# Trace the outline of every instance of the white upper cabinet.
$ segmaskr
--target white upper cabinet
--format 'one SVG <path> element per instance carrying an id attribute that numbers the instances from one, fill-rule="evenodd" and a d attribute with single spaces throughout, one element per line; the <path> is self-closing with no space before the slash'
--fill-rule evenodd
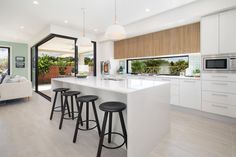
<path id="1" fill-rule="evenodd" d="M 201 53 L 204 55 L 213 54 L 217 54 L 219 51 L 219 15 L 217 14 L 218 15 L 213 15 L 205 17 L 204 16 L 201 20 Z"/>
<path id="2" fill-rule="evenodd" d="M 231 10 L 226 12 L 220 13 L 220 48 L 220 53 L 236 53 L 236 10 Z"/>

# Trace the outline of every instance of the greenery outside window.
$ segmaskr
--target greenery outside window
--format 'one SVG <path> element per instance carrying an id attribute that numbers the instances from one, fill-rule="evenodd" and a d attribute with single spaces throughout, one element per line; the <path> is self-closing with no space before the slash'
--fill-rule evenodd
<path id="1" fill-rule="evenodd" d="M 185 71 L 188 67 L 189 63 L 189 56 L 175 56 L 171 57 L 167 57 L 155 58 L 135 59 L 127 60 L 127 72 L 133 74 L 141 74 L 160 75 L 180 75 L 180 71 L 181 72 Z"/>

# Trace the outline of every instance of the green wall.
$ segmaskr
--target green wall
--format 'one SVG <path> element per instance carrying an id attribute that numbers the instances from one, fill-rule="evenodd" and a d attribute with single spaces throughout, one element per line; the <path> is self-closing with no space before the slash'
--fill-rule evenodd
<path id="1" fill-rule="evenodd" d="M 25 76 L 27 79 L 28 77 L 28 68 L 30 68 L 28 63 L 28 44 L 18 43 L 2 41 L 0 41 L 0 46 L 3 46 L 10 47 L 11 51 L 10 53 L 11 57 L 11 67 L 12 65 L 11 69 L 12 71 L 10 72 L 14 75 L 18 75 Z M 16 68 L 15 65 L 15 57 L 18 56 L 24 56 L 25 58 L 25 68 Z"/>

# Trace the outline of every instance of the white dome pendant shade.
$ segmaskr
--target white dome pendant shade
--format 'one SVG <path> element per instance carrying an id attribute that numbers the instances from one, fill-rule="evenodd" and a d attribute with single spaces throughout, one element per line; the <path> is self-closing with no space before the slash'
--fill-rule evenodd
<path id="1" fill-rule="evenodd" d="M 92 43 L 90 39 L 84 36 L 80 38 L 78 38 L 76 45 L 80 48 L 88 48 L 92 46 Z"/>
<path id="2" fill-rule="evenodd" d="M 108 27 L 106 31 L 105 36 L 107 39 L 114 40 L 120 40 L 125 38 L 126 37 L 126 33 L 125 28 L 121 25 L 117 23 L 117 9 L 116 0 L 115 1 L 115 20 L 114 24 Z"/>
<path id="3" fill-rule="evenodd" d="M 90 39 L 85 36 L 85 8 L 82 8 L 83 14 L 83 35 L 80 39 L 79 37 L 76 44 L 79 48 L 87 48 L 92 46 L 92 43 Z"/>
<path id="4" fill-rule="evenodd" d="M 124 39 L 126 37 L 126 33 L 125 29 L 122 25 L 116 24 L 112 24 L 114 25 L 109 26 L 107 29 L 105 34 L 106 38 L 113 40 L 117 40 Z"/>

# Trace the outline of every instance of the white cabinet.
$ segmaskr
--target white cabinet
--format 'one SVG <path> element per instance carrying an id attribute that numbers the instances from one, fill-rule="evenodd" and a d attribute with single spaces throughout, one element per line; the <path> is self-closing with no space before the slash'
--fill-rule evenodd
<path id="1" fill-rule="evenodd" d="M 236 53 L 236 41 L 235 43 L 236 37 L 236 10 L 231 10 L 226 12 L 220 13 L 220 53 Z"/>
<path id="2" fill-rule="evenodd" d="M 180 106 L 186 107 L 194 109 L 201 110 L 201 82 L 202 81 L 198 80 L 182 79 L 184 80 L 180 80 Z"/>
<path id="3" fill-rule="evenodd" d="M 170 92 L 170 103 L 173 105 L 179 105 L 179 79 L 167 78 L 157 78 L 157 80 L 162 81 L 170 82 L 171 87 Z"/>
<path id="4" fill-rule="evenodd" d="M 208 112 L 231 117 L 236 117 L 236 74 L 224 73 L 209 73 L 205 74 L 206 73 L 202 74 L 202 111 Z"/>
<path id="5" fill-rule="evenodd" d="M 217 14 L 218 15 L 213 15 L 205 17 L 202 18 L 201 23 L 201 53 L 204 55 L 213 54 L 217 54 L 219 51 L 219 15 Z"/>
<path id="6" fill-rule="evenodd" d="M 203 55 L 214 54 L 215 54 L 236 53 L 236 46 L 235 42 L 236 38 L 236 11 L 235 9 L 233 10 L 227 11 L 220 13 L 203 17 L 201 20 L 201 52 Z"/>

